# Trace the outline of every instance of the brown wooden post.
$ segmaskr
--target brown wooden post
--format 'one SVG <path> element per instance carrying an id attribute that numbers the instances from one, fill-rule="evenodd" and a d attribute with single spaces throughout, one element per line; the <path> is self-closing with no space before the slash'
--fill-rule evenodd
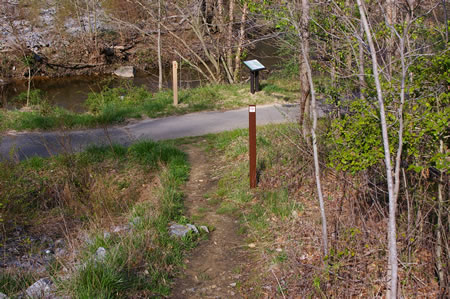
<path id="1" fill-rule="evenodd" d="M 249 170 L 250 176 L 250 188 L 255 188 L 257 184 L 256 173 L 256 106 L 254 105 L 249 105 L 249 162 L 250 172 Z"/>
<path id="2" fill-rule="evenodd" d="M 251 73 L 250 84 L 251 87 L 250 90 L 253 95 L 255 92 L 255 72 L 252 71 Z"/>
<path id="3" fill-rule="evenodd" d="M 177 61 L 173 61 L 173 105 L 176 106 L 178 105 L 178 65 Z"/>

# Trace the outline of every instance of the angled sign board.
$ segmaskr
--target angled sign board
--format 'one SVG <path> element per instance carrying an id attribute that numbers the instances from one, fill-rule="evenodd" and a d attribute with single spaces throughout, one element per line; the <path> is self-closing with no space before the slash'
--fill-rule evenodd
<path id="1" fill-rule="evenodd" d="M 250 60 L 242 62 L 246 65 L 246 67 L 250 69 L 251 72 L 254 72 L 264 70 L 266 69 L 264 65 L 261 64 L 258 60 L 254 59 L 255 60 Z"/>

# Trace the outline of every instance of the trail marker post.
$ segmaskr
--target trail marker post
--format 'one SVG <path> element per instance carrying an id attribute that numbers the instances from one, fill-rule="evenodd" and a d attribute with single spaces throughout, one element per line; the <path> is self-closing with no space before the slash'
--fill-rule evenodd
<path id="1" fill-rule="evenodd" d="M 177 61 L 173 61 L 173 105 L 176 106 L 178 105 L 178 65 Z"/>
<path id="2" fill-rule="evenodd" d="M 256 172 L 256 106 L 254 105 L 249 105 L 249 164 L 250 184 L 250 188 L 256 188 L 257 183 Z"/>
<path id="3" fill-rule="evenodd" d="M 259 71 L 264 70 L 266 69 L 264 65 L 262 65 L 259 61 L 255 59 L 255 60 L 244 61 L 244 65 L 250 70 L 250 76 L 251 74 L 250 81 L 250 89 L 252 94 L 253 94 L 258 91 L 259 91 Z"/>

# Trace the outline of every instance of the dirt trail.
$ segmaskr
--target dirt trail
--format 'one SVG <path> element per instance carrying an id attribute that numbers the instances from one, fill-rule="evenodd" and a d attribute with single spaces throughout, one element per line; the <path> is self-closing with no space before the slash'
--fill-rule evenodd
<path id="1" fill-rule="evenodd" d="M 199 146 L 194 144 L 183 148 L 188 154 L 192 169 L 189 181 L 186 186 L 184 191 L 186 195 L 185 204 L 188 216 L 195 214 L 199 209 L 205 212 L 202 221 L 215 228 L 210 234 L 208 240 L 201 241 L 198 247 L 193 250 L 187 258 L 186 267 L 175 281 L 171 298 L 243 298 L 239 291 L 239 287 L 245 278 L 241 272 L 245 268 L 249 258 L 243 247 L 242 237 L 237 233 L 238 223 L 229 215 L 220 215 L 216 213 L 217 206 L 211 206 L 203 195 L 215 191 L 217 180 L 211 179 L 212 171 L 216 166 L 210 154 L 204 152 Z"/>

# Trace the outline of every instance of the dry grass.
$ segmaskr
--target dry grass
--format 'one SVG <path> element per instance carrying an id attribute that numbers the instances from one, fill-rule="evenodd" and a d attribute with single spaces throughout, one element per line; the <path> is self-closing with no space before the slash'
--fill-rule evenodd
<path id="1" fill-rule="evenodd" d="M 349 176 L 323 167 L 322 180 L 328 223 L 330 253 L 324 261 L 322 254 L 320 213 L 318 207 L 312 160 L 308 145 L 302 144 L 295 128 L 283 126 L 258 128 L 258 161 L 260 176 L 258 189 L 248 190 L 247 171 L 248 160 L 246 147 L 247 139 L 245 132 L 241 132 L 240 137 L 232 138 L 226 143 L 226 135 L 233 136 L 232 132 L 212 139 L 217 148 L 224 151 L 222 164 L 227 166 L 220 171 L 222 178 L 219 184 L 218 196 L 224 201 L 235 205 L 240 212 L 242 230 L 245 234 L 247 243 L 256 244 L 248 249 L 253 252 L 255 260 L 249 270 L 252 278 L 243 286 L 242 292 L 252 297 L 265 298 L 279 298 L 285 296 L 289 298 L 320 297 L 346 298 L 360 296 L 367 298 L 381 297 L 385 293 L 387 257 L 386 240 L 386 227 L 385 206 L 371 197 L 364 198 L 371 191 L 365 187 L 365 175 Z M 439 288 L 433 269 L 433 252 L 427 242 L 416 244 L 408 249 L 408 242 L 403 238 L 405 215 L 403 210 L 398 214 L 400 266 L 399 276 L 401 295 L 408 298 L 438 297 Z M 284 213 L 283 195 L 287 190 L 289 216 Z M 267 200 L 269 194 L 277 194 L 278 206 Z M 241 194 L 248 194 L 248 200 L 242 200 Z"/>

